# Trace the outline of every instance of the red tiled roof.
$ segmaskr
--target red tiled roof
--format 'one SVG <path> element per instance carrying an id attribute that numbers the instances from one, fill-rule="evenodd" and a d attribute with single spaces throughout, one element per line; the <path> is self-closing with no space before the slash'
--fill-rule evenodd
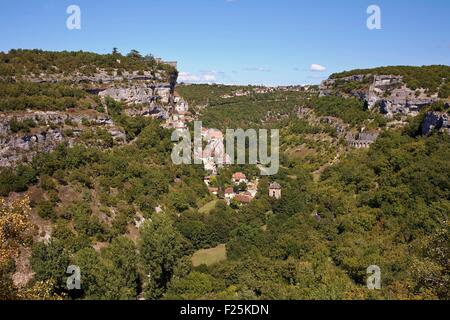
<path id="1" fill-rule="evenodd" d="M 236 195 L 235 199 L 239 202 L 244 203 L 250 203 L 252 199 L 251 198 L 251 197 L 244 195 Z"/>
<path id="2" fill-rule="evenodd" d="M 238 173 L 233 174 L 232 179 L 235 180 L 246 180 L 246 175 L 240 172 L 236 172 Z"/>
<path id="3" fill-rule="evenodd" d="M 225 194 L 233 194 L 234 193 L 234 189 L 230 187 L 231 188 L 226 188 L 225 190 Z"/>

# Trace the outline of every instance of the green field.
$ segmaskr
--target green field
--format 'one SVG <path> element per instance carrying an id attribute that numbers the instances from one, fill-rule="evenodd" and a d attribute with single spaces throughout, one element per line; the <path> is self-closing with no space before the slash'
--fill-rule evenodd
<path id="1" fill-rule="evenodd" d="M 201 208 L 199 210 L 200 213 L 204 214 L 208 214 L 214 209 L 216 205 L 218 200 L 214 200 L 206 204 Z"/>
<path id="2" fill-rule="evenodd" d="M 192 263 L 194 267 L 197 267 L 201 265 L 205 265 L 210 266 L 219 262 L 223 261 L 227 259 L 226 252 L 226 248 L 225 244 L 222 244 L 214 248 L 208 249 L 203 249 L 198 251 L 194 253 L 191 259 Z"/>

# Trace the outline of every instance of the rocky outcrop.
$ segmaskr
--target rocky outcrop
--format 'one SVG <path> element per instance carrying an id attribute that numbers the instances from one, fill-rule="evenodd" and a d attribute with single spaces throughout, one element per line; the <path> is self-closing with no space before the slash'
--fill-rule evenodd
<path id="1" fill-rule="evenodd" d="M 78 72 L 69 75 L 61 74 L 50 74 L 30 75 L 23 78 L 21 80 L 37 83 L 57 83 L 62 82 L 77 85 L 83 85 L 88 92 L 99 95 L 101 97 L 111 97 L 117 101 L 121 101 L 131 106 L 135 104 L 148 106 L 149 110 L 143 111 L 147 114 L 156 114 L 158 118 L 165 116 L 161 113 L 174 104 L 174 92 L 177 80 L 177 74 L 166 75 L 159 72 L 143 71 L 127 72 L 125 71 L 119 74 L 117 70 L 109 71 L 102 69 L 98 69 L 94 74 L 88 75 Z"/>
<path id="2" fill-rule="evenodd" d="M 402 77 L 396 76 L 375 76 L 374 82 L 369 89 L 369 93 L 367 99 L 369 108 L 374 108 L 379 103 L 380 111 L 390 117 L 396 114 L 400 114 L 416 116 L 420 111 L 423 108 L 439 100 L 437 94 L 429 96 L 426 93 L 425 89 L 410 90 L 404 83 L 403 85 Z"/>
<path id="3" fill-rule="evenodd" d="M 323 96 L 338 95 L 343 94 L 337 89 L 343 84 L 355 82 L 356 83 L 362 83 L 367 82 L 371 79 L 371 75 L 354 75 L 350 76 L 336 79 L 329 79 L 322 81 L 319 87 L 319 96 Z M 347 93 L 357 96 L 359 96 L 358 90 L 353 90 Z"/>
<path id="4" fill-rule="evenodd" d="M 155 119 L 165 120 L 169 118 L 170 114 L 170 109 L 164 108 L 163 106 L 156 104 L 152 102 L 150 105 L 144 105 L 140 107 L 132 107 L 125 110 L 125 112 L 128 116 L 133 117 L 137 117 L 139 116 L 144 117 L 151 117 Z"/>
<path id="5" fill-rule="evenodd" d="M 448 133 L 450 136 L 450 122 L 448 113 L 444 112 L 441 112 L 431 111 L 426 113 L 424 120 L 421 127 L 421 131 L 422 135 L 426 135 L 430 134 L 433 130 L 435 130 Z"/>
<path id="6" fill-rule="evenodd" d="M 172 76 L 163 75 L 161 72 L 141 71 L 136 71 L 132 72 L 113 70 L 106 71 L 105 69 L 97 68 L 97 70 L 91 74 L 79 72 L 69 74 L 57 73 L 50 73 L 48 74 L 42 73 L 38 75 L 32 74 L 25 76 L 21 76 L 20 80 L 29 82 L 40 83 L 57 83 L 61 82 L 78 84 L 82 83 L 93 84 L 109 84 L 119 82 L 123 82 L 146 81 L 154 83 L 168 82 L 170 83 L 177 79 Z"/>
<path id="7" fill-rule="evenodd" d="M 161 119 L 169 119 L 176 105 L 174 94 L 177 78 L 176 63 L 166 63 L 157 60 L 157 67 L 148 67 L 152 70 L 127 71 L 116 69 L 95 67 L 91 65 L 79 67 L 75 72 L 60 72 L 56 66 L 48 72 L 23 74 L 19 73 L 11 77 L 5 77 L 0 74 L 0 79 L 16 82 L 47 83 L 61 83 L 85 90 L 91 94 L 100 96 L 103 100 L 108 97 L 126 104 L 124 113 L 131 117 L 146 116 Z M 62 112 L 51 112 L 28 110 L 24 112 L 18 112 L 0 113 L 0 167 L 13 166 L 24 161 L 30 161 L 37 153 L 50 151 L 63 142 L 67 142 L 71 145 L 78 142 L 87 143 L 96 143 L 96 140 L 108 140 L 105 145 L 110 146 L 111 140 L 101 132 L 97 135 L 97 129 L 104 129 L 110 134 L 115 142 L 120 144 L 126 142 L 126 135 L 120 127 L 116 126 L 114 122 L 108 115 L 108 111 L 106 106 L 106 114 L 92 110 L 69 110 Z M 173 68 L 161 67 L 161 64 L 170 64 Z M 10 127 L 14 120 L 14 128 Z M 116 62 L 121 65 L 120 60 Z"/>
<path id="8" fill-rule="evenodd" d="M 80 113 L 31 111 L 26 113 L 16 113 L 0 114 L 0 167 L 8 167 L 31 160 L 36 154 L 51 151 L 63 142 L 67 142 L 71 145 L 77 142 L 77 138 L 88 129 L 85 124 L 93 127 L 105 129 L 112 137 L 115 142 L 120 144 L 126 142 L 126 136 L 122 129 L 118 128 L 114 123 L 111 118 L 104 114 L 92 111 Z M 11 131 L 10 124 L 13 119 L 17 122 L 32 121 L 36 124 L 36 127 L 31 129 L 27 132 L 19 132 L 15 133 Z M 65 133 L 70 131 L 70 135 Z"/>
<path id="9" fill-rule="evenodd" d="M 426 90 L 422 89 L 412 90 L 406 86 L 401 76 L 391 75 L 376 75 L 368 74 L 366 75 L 357 75 L 335 79 L 331 79 L 323 81 L 320 87 L 320 96 L 332 95 L 347 96 L 353 96 L 366 101 L 369 109 L 379 108 L 379 111 L 388 117 L 392 117 L 397 114 L 412 116 L 416 116 L 422 108 L 440 100 L 437 94 L 431 95 L 427 95 Z"/>
<path id="10" fill-rule="evenodd" d="M 173 91 L 173 87 L 170 83 L 150 84 L 145 82 L 141 82 L 141 83 L 133 85 L 129 87 L 121 87 L 117 88 L 115 87 L 109 88 L 99 93 L 100 97 L 104 97 L 108 96 L 116 100 L 125 102 L 128 104 L 150 104 L 154 102 L 158 102 L 167 105 L 173 101 L 172 95 Z"/>
<path id="11" fill-rule="evenodd" d="M 369 148 L 377 139 L 379 135 L 379 131 L 368 131 L 364 128 L 358 133 L 347 124 L 341 119 L 335 117 L 329 116 L 318 117 L 312 109 L 302 107 L 297 110 L 297 116 L 301 119 L 307 121 L 310 125 L 315 126 L 320 125 L 318 124 L 323 123 L 332 127 L 336 130 L 337 137 L 345 140 L 350 147 L 361 149 L 362 148 Z"/>
<path id="12" fill-rule="evenodd" d="M 0 167 L 8 167 L 21 162 L 25 162 L 31 160 L 38 152 L 48 152 L 54 149 L 56 146 L 64 141 L 62 132 L 57 129 L 48 129 L 32 134 L 14 135 L 3 138 L 0 139 Z"/>

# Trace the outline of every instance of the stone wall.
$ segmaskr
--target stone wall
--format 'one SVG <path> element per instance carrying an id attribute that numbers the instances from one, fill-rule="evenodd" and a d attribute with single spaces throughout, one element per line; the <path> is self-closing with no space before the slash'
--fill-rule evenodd
<path id="1" fill-rule="evenodd" d="M 354 148 L 360 149 L 369 148 L 371 144 L 375 142 L 379 135 L 379 132 L 361 132 L 353 136 L 353 134 L 352 133 L 348 133 L 346 137 L 346 138 L 348 145 Z"/>

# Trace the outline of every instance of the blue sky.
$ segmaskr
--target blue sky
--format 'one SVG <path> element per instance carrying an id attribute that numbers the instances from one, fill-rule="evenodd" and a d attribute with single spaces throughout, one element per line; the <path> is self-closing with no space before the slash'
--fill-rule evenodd
<path id="1" fill-rule="evenodd" d="M 255 0 L 70 0 L 2 0 L 0 16 L 0 51 L 7 51 L 13 48 L 37 48 L 49 50 L 81 50 L 105 53 L 116 47 L 124 54 L 135 48 L 142 53 L 151 53 L 166 60 L 178 60 L 182 79 L 203 82 L 276 85 L 318 83 L 332 73 L 349 69 L 387 65 L 409 65 L 450 64 L 450 1 L 443 0 Z M 381 9 L 382 30 L 369 30 L 366 26 L 368 5 L 377 4 Z M 81 30 L 70 30 L 66 29 L 67 7 L 74 4 L 81 8 Z M 313 64 L 325 67 L 323 71 L 310 71 Z"/>

